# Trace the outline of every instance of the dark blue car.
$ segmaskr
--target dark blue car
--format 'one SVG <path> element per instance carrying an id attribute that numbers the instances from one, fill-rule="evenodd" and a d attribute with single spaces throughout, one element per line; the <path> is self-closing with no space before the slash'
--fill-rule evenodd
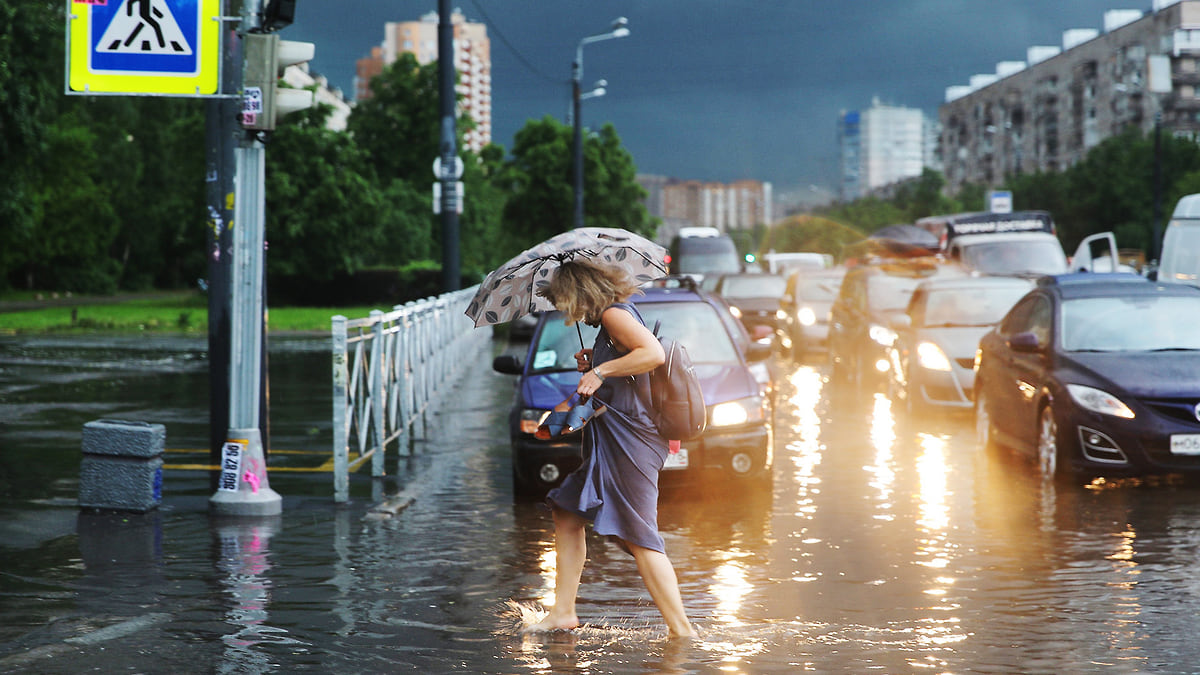
<path id="1" fill-rule="evenodd" d="M 769 478 L 773 463 L 769 384 L 762 376 L 771 347 L 753 343 L 724 301 L 696 288 L 692 280 L 672 278 L 643 289 L 645 293 L 632 298 L 650 328 L 662 320 L 661 334 L 679 339 L 686 347 L 700 379 L 708 412 L 708 427 L 700 439 L 684 443 L 681 451 L 670 455 L 663 474 L 684 477 L 719 471 L 737 478 Z M 581 464 L 579 432 L 547 440 L 536 439 L 533 434 L 548 411 L 575 391 L 580 377 L 574 355 L 582 347 L 577 327 L 565 325 L 561 314 L 555 311 L 540 316 L 524 360 L 512 355 L 497 356 L 493 365 L 498 372 L 518 375 L 514 403 L 509 416 L 514 490 L 519 494 L 543 494 Z M 583 344 L 591 348 L 597 329 L 580 324 Z"/>
<path id="2" fill-rule="evenodd" d="M 1015 304 L 998 326 L 980 340 L 975 381 L 976 425 L 981 444 L 1000 443 L 1033 455 L 1044 475 L 1086 476 L 1200 472 L 1200 289 L 1191 286 L 1152 283 L 1132 274 L 1073 274 L 1039 279 L 1037 286 Z"/>

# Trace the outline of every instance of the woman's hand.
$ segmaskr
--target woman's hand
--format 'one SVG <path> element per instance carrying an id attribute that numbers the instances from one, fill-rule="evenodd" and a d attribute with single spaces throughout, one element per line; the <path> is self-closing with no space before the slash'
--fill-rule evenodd
<path id="1" fill-rule="evenodd" d="M 577 370 L 580 372 L 585 372 L 591 369 L 591 363 L 593 350 L 589 348 L 585 348 L 574 354 L 577 362 Z"/>
<path id="2" fill-rule="evenodd" d="M 581 378 L 577 390 L 580 396 L 586 399 L 597 391 L 603 383 L 604 377 L 596 372 L 597 371 L 593 369 L 585 372 Z"/>

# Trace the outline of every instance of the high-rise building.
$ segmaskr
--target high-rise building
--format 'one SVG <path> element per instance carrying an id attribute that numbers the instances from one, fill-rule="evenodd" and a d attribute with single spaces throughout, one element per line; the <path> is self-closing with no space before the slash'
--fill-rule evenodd
<path id="1" fill-rule="evenodd" d="M 460 116 L 468 115 L 474 124 L 474 128 L 464 134 L 464 143 L 468 149 L 477 152 L 491 141 L 491 72 L 490 45 L 485 24 L 466 21 L 465 16 L 456 10 L 452 15 L 455 67 L 458 79 L 457 92 L 459 97 L 458 110 Z M 430 11 L 418 21 L 385 23 L 384 41 L 379 47 L 373 47 L 369 56 L 358 60 L 356 64 L 355 100 L 365 100 L 371 98 L 370 81 L 405 52 L 413 54 L 419 64 L 426 65 L 438 61 L 438 14 Z"/>
<path id="2" fill-rule="evenodd" d="M 842 112 L 838 126 L 842 171 L 842 198 L 849 200 L 864 196 L 874 190 L 921 175 L 923 168 L 931 163 L 931 135 L 925 114 L 918 109 L 883 104 L 876 98 L 867 110 Z"/>
<path id="3" fill-rule="evenodd" d="M 1061 171 L 1080 161 L 1092 147 L 1130 127 L 1149 132 L 1158 124 L 1168 133 L 1200 139 L 1200 0 L 1153 0 L 1151 10 L 1111 10 L 1103 13 L 1103 29 L 1065 29 L 1061 45 L 1028 46 L 1025 61 L 1000 61 L 994 73 L 970 76 L 968 84 L 947 87 L 941 111 L 940 148 L 948 190 L 955 191 L 967 183 L 998 187 L 1009 174 Z"/>

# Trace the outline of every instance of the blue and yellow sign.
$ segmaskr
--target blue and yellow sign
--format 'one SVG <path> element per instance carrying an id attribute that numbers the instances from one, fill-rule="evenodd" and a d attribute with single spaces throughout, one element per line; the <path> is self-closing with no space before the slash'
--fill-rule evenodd
<path id="1" fill-rule="evenodd" d="M 199 96 L 215 94 L 219 89 L 220 44 L 220 0 L 68 0 L 68 93 L 112 93 Z"/>

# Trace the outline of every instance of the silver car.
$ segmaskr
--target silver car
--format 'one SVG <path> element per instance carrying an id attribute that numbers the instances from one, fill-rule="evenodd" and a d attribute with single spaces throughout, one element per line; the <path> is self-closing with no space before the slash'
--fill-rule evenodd
<path id="1" fill-rule="evenodd" d="M 931 279 L 923 282 L 915 290 L 905 313 L 895 318 L 892 327 L 896 336 L 890 349 L 889 390 L 894 401 L 900 400 L 910 413 L 934 408 L 972 411 L 975 357 L 980 338 L 1006 315 L 1009 309 L 1035 285 L 1033 280 L 1014 277 L 985 277 Z"/>

